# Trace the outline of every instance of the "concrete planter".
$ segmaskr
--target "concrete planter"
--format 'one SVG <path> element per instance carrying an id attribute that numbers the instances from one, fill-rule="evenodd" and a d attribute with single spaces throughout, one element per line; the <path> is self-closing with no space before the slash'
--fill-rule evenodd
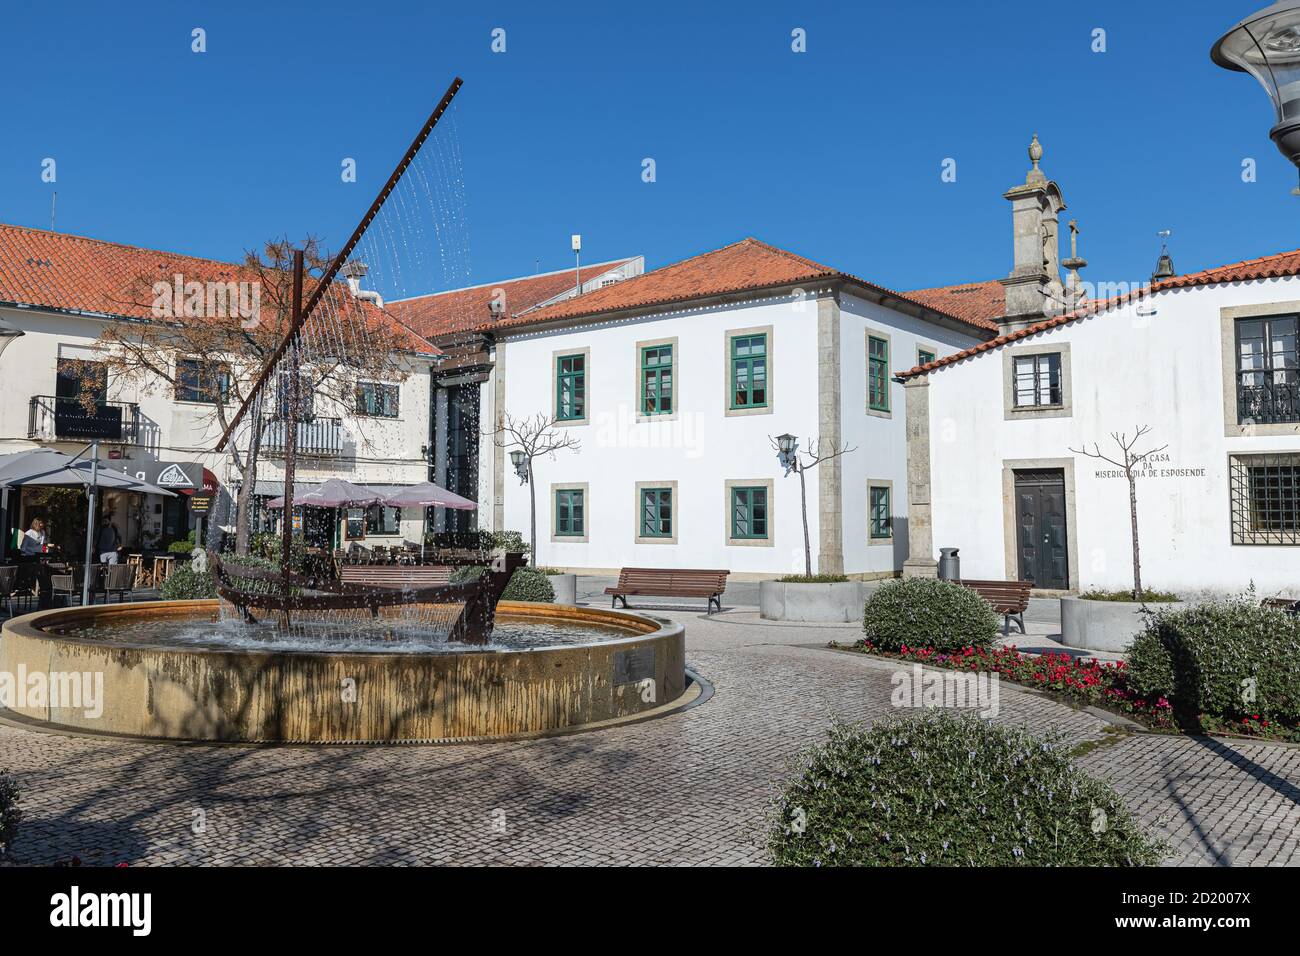
<path id="1" fill-rule="evenodd" d="M 769 620 L 834 623 L 861 622 L 865 597 L 862 583 L 857 581 L 834 583 L 785 583 L 774 581 L 761 581 L 759 587 L 760 617 Z"/>
<path id="2" fill-rule="evenodd" d="M 1067 646 L 1088 650 L 1121 653 L 1127 651 L 1134 639 L 1145 627 L 1145 617 L 1140 613 L 1143 606 L 1155 609 L 1174 609 L 1186 606 L 1186 602 L 1165 602 L 1147 605 L 1141 603 L 1087 600 L 1076 597 L 1062 597 L 1060 601 L 1061 613 L 1061 642 Z"/>
<path id="3" fill-rule="evenodd" d="M 555 593 L 554 603 L 562 605 L 576 605 L 576 573 L 565 573 L 554 575 L 548 575 L 548 580 L 551 584 Z"/>

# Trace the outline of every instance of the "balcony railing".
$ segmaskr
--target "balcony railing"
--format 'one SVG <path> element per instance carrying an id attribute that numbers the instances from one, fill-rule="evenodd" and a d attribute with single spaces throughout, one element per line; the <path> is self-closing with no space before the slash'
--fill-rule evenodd
<path id="1" fill-rule="evenodd" d="M 1239 386 L 1238 391 L 1239 420 L 1243 423 L 1248 421 L 1259 424 L 1300 422 L 1300 383 L 1266 383 L 1258 386 Z"/>
<path id="2" fill-rule="evenodd" d="M 343 432 L 341 419 L 316 417 L 308 421 L 298 423 L 296 435 L 296 451 L 299 455 L 319 457 L 336 457 L 342 454 Z M 264 454 L 281 455 L 285 453 L 288 435 L 287 421 L 277 418 L 266 418 L 263 423 L 263 430 L 261 438 L 261 449 Z"/>
<path id="3" fill-rule="evenodd" d="M 34 396 L 29 401 L 29 439 L 50 441 L 57 440 L 89 441 L 96 440 L 112 443 L 137 444 L 139 432 L 139 405 L 134 403 L 104 401 L 96 403 L 92 411 L 88 411 L 80 399 L 51 396 Z"/>

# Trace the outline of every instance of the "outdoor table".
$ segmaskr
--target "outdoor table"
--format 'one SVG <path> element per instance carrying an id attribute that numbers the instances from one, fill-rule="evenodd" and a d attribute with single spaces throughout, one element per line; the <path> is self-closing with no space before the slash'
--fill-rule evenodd
<path id="1" fill-rule="evenodd" d="M 153 581 L 153 586 L 160 588 L 171 574 L 175 558 L 171 555 L 159 555 L 154 558 L 152 577 Z"/>
<path id="2" fill-rule="evenodd" d="M 143 558 L 143 554 L 136 554 L 128 554 L 126 560 L 126 565 L 135 567 L 136 571 L 136 587 L 152 587 L 152 577 L 150 572 L 144 567 Z"/>

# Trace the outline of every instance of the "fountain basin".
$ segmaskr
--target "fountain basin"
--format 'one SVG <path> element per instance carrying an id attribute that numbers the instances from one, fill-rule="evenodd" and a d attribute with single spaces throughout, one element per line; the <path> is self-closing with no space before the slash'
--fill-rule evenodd
<path id="1" fill-rule="evenodd" d="M 216 600 L 126 603 L 36 612 L 5 622 L 0 640 L 0 681 L 9 679 L 8 693 L 0 684 L 0 712 L 56 729 L 174 740 L 298 743 L 377 743 L 457 740 L 542 733 L 643 713 L 676 700 L 686 691 L 684 629 L 680 624 L 629 612 L 504 601 L 497 606 L 498 622 L 571 626 L 593 634 L 590 640 L 521 649 L 468 649 L 450 652 L 256 648 L 132 639 L 133 627 L 144 633 L 156 622 L 215 627 L 220 611 Z M 31 693 L 34 680 L 47 686 L 43 697 Z"/>

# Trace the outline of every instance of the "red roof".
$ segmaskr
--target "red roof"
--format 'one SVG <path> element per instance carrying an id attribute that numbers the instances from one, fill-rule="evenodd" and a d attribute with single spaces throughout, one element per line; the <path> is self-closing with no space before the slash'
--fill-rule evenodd
<path id="1" fill-rule="evenodd" d="M 493 324 L 494 328 L 518 326 L 575 319 L 626 310 L 658 307 L 704 298 L 824 280 L 842 280 L 874 293 L 925 307 L 984 331 L 996 329 L 994 324 L 961 316 L 919 300 L 906 293 L 899 293 L 752 238 L 748 238 L 732 244 L 525 314 L 514 314 Z"/>
<path id="2" fill-rule="evenodd" d="M 78 236 L 0 223 L 0 302 L 50 310 L 144 320 L 153 319 L 151 284 L 159 281 L 171 284 L 175 275 L 181 274 L 186 282 L 238 282 L 254 275 L 243 265 L 130 246 Z M 367 321 L 385 322 L 393 327 L 412 352 L 434 355 L 440 352 L 389 313 L 364 302 L 363 307 Z"/>
<path id="3" fill-rule="evenodd" d="M 514 316 L 573 289 L 576 283 L 573 269 L 558 272 L 530 276 L 389 302 L 387 309 L 420 334 L 432 338 L 455 332 L 494 327 L 500 323 L 492 319 L 490 305 L 499 290 L 503 292 L 505 315 Z M 628 258 L 581 266 L 581 278 L 584 283 L 626 265 L 635 260 Z"/>
<path id="4" fill-rule="evenodd" d="M 976 346 L 909 370 L 895 373 L 898 378 L 907 378 L 941 368 L 1012 342 L 1076 321 L 1107 312 L 1128 303 L 1166 290 L 1300 275 L 1300 250 L 1294 250 L 1180 275 L 1157 281 L 1135 291 L 1030 325 L 1022 329 L 991 339 Z"/>
<path id="5" fill-rule="evenodd" d="M 1005 313 L 1005 287 L 997 280 L 979 282 L 916 290 L 906 293 L 910 298 L 979 326 L 993 330 L 998 328 L 996 319 Z"/>

